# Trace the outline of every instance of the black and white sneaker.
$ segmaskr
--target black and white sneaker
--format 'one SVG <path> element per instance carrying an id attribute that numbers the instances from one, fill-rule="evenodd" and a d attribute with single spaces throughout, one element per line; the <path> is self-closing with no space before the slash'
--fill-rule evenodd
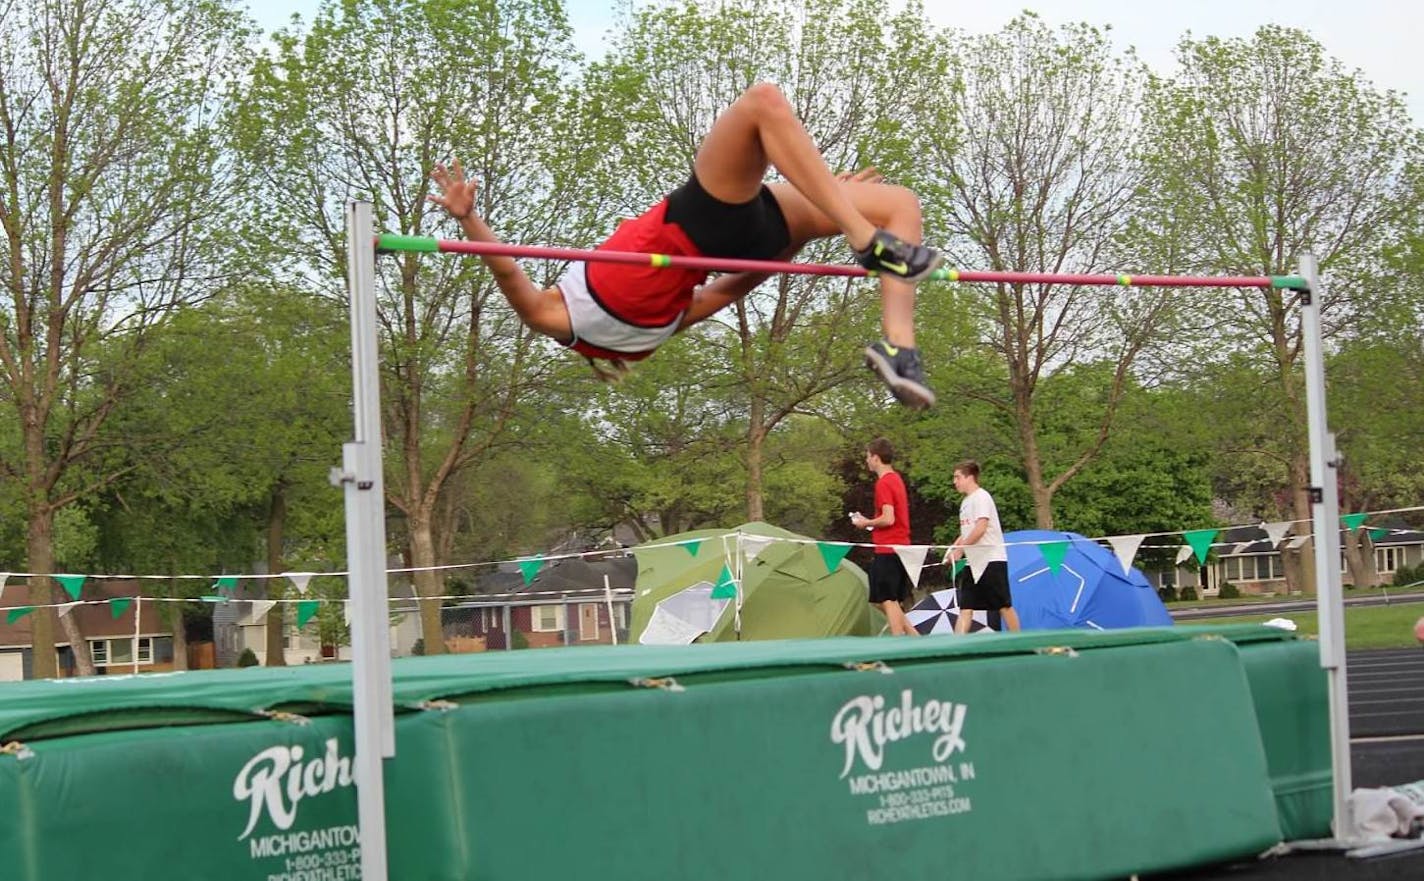
<path id="1" fill-rule="evenodd" d="M 913 409 L 927 409 L 935 403 L 935 394 L 926 385 L 918 349 L 906 347 L 896 347 L 882 340 L 866 347 L 864 351 L 865 362 L 886 384 L 900 403 Z"/>
<path id="2" fill-rule="evenodd" d="M 937 251 L 922 245 L 912 244 L 883 229 L 877 229 L 866 249 L 854 252 L 859 265 L 875 272 L 899 277 L 912 282 L 917 282 L 929 276 L 942 261 L 942 255 Z"/>

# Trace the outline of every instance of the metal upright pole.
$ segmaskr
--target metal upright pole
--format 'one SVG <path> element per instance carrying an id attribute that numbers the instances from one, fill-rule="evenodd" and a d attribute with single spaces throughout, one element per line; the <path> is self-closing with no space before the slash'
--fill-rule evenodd
<path id="1" fill-rule="evenodd" d="M 1322 325 L 1320 311 L 1325 294 L 1314 255 L 1304 254 L 1300 262 L 1300 275 L 1307 282 L 1301 301 L 1308 430 L 1311 466 L 1311 492 L 1318 613 L 1320 662 L 1327 675 L 1333 772 L 1333 828 L 1336 839 L 1345 840 L 1351 831 L 1348 799 L 1351 789 L 1351 766 L 1342 582 L 1337 471 L 1338 464 L 1333 434 L 1328 431 Z"/>
<path id="2" fill-rule="evenodd" d="M 351 303 L 354 441 L 343 446 L 343 469 L 332 477 L 344 488 L 352 634 L 355 758 L 362 878 L 368 881 L 385 881 L 388 877 L 382 757 L 394 757 L 386 551 L 380 417 L 374 250 L 372 246 L 373 212 L 370 202 L 350 202 L 346 208 L 348 287 Z"/>

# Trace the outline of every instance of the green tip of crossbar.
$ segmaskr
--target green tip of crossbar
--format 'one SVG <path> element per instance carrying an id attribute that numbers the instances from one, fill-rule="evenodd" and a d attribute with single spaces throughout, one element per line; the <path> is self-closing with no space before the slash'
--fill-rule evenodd
<path id="1" fill-rule="evenodd" d="M 1277 289 L 1300 290 L 1304 291 L 1309 289 L 1309 285 L 1306 279 L 1301 276 L 1272 276 L 1271 279 L 1272 288 Z"/>
<path id="2" fill-rule="evenodd" d="M 439 251 L 438 240 L 432 237 L 411 236 L 391 234 L 382 234 L 377 237 L 376 246 L 377 253 L 404 252 L 417 252 L 434 253 Z"/>

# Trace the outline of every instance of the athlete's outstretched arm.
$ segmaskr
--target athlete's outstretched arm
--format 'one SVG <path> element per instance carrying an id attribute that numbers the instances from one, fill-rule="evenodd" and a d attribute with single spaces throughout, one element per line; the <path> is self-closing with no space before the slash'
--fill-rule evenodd
<path id="1" fill-rule="evenodd" d="M 570 339 L 572 331 L 566 307 L 556 289 L 538 289 L 514 259 L 506 256 L 480 255 L 481 259 L 492 273 L 499 288 L 522 321 L 534 331 L 563 340 Z M 428 200 L 439 205 L 459 222 L 465 236 L 468 240 L 496 243 L 501 241 L 473 208 L 477 185 L 475 179 L 466 179 L 462 165 L 456 158 L 449 167 L 437 162 L 430 176 L 442 192 L 427 196 Z"/>
<path id="2" fill-rule="evenodd" d="M 771 277 L 772 273 L 756 272 L 744 272 L 723 275 L 696 290 L 679 326 L 679 330 L 706 319 L 720 310 L 740 299 Z M 801 251 L 802 245 L 794 245 L 781 252 L 775 259 L 782 261 L 791 260 Z"/>

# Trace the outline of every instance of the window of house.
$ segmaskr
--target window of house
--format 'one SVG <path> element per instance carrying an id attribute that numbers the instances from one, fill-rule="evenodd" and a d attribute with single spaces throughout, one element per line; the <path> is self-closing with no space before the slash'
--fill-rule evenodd
<path id="1" fill-rule="evenodd" d="M 564 629 L 564 607 L 560 605 L 540 605 L 531 607 L 532 629 L 537 632 L 543 632 L 558 631 Z"/>
<path id="2" fill-rule="evenodd" d="M 1405 566 L 1404 547 L 1377 547 L 1375 550 L 1377 570 L 1382 573 L 1392 572 Z"/>
<path id="3" fill-rule="evenodd" d="M 628 604 L 624 603 L 619 603 L 615 605 L 616 613 L 616 626 L 621 629 L 626 629 L 628 625 L 627 619 L 628 615 Z"/>
<path id="4" fill-rule="evenodd" d="M 90 649 L 93 662 L 96 666 L 105 666 L 109 663 L 108 656 L 108 644 L 107 640 L 90 640 Z"/>
<path id="5" fill-rule="evenodd" d="M 139 637 L 138 642 L 137 659 L 140 664 L 151 664 L 153 661 L 153 641 L 151 637 Z"/>

